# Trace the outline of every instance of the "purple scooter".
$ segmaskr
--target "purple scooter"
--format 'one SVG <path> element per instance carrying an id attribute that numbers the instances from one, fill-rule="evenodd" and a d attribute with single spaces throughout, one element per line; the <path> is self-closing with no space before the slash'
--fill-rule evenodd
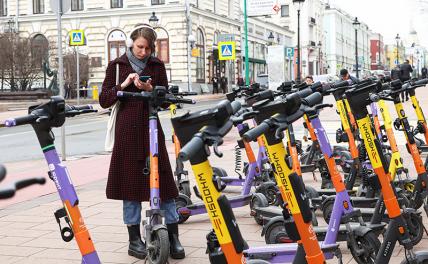
<path id="1" fill-rule="evenodd" d="M 148 103 L 149 107 L 149 127 L 150 149 L 150 209 L 145 211 L 147 219 L 142 222 L 144 230 L 143 235 L 146 242 L 146 247 L 148 251 L 148 258 L 150 263 L 155 263 L 162 264 L 167 262 L 170 248 L 167 228 L 165 227 L 164 211 L 160 209 L 160 191 L 159 187 L 158 148 L 158 112 L 162 106 L 173 104 L 194 104 L 195 101 L 188 99 L 180 98 L 168 93 L 165 87 L 161 86 L 156 86 L 152 92 L 144 92 L 138 93 L 118 91 L 117 96 L 123 100 L 130 98 Z"/>
<path id="2" fill-rule="evenodd" d="M 264 170 L 259 168 L 266 168 L 263 162 L 267 162 L 267 158 L 263 147 L 259 147 L 258 157 L 256 161 L 252 148 L 249 143 L 242 142 L 246 151 L 249 163 L 244 183 L 240 182 L 238 186 L 242 186 L 241 194 L 230 198 L 229 199 L 232 208 L 241 207 L 250 204 L 251 209 L 258 207 L 265 207 L 269 206 L 269 202 L 264 194 L 260 192 L 251 193 L 251 187 L 253 186 L 255 178 L 260 178 L 262 173 L 269 173 Z M 195 215 L 203 214 L 207 213 L 206 207 L 202 201 L 198 203 L 193 204 L 191 200 L 184 194 L 180 193 L 178 198 L 176 200 L 177 211 L 179 215 L 179 223 L 184 223 L 190 216 Z M 249 130 L 248 125 L 243 123 L 246 120 L 251 119 L 254 113 L 247 111 L 241 111 L 241 118 L 235 118 L 233 123 L 238 129 L 240 135 L 242 135 Z M 262 183 L 257 190 L 264 188 L 267 190 L 271 187 L 276 187 L 275 183 L 270 181 Z M 217 177 L 217 181 L 214 181 L 218 191 L 222 191 L 221 187 L 220 177 Z M 221 181 L 225 180 L 221 177 Z"/>
<path id="3" fill-rule="evenodd" d="M 55 217 L 60 229 L 62 238 L 65 242 L 69 242 L 75 237 L 82 256 L 82 263 L 93 264 L 99 264 L 100 261 L 94 246 L 88 230 L 85 225 L 78 206 L 79 201 L 66 166 L 61 162 L 54 145 L 54 135 L 52 131 L 52 127 L 60 127 L 66 122 L 64 118 L 91 112 L 97 112 L 90 105 L 78 106 L 72 106 L 66 105 L 63 98 L 59 96 L 52 96 L 49 102 L 39 105 L 29 107 L 29 114 L 25 116 L 14 118 L 10 118 L 5 121 L 5 126 L 10 127 L 28 124 L 31 124 L 37 136 L 49 168 L 49 178 L 54 182 L 64 206 L 55 212 Z M 62 228 L 60 220 L 63 217 L 68 226 Z"/>

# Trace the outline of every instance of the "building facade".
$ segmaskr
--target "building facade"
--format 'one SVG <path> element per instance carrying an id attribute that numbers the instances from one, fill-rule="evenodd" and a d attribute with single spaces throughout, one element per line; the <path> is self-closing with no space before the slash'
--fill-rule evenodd
<path id="1" fill-rule="evenodd" d="M 371 61 L 370 58 L 370 39 L 371 33 L 367 25 L 360 21 L 360 24 L 356 27 L 353 25 L 355 18 L 340 9 L 334 8 L 327 5 L 324 14 L 324 30 L 326 34 L 326 56 L 328 73 L 334 75 L 338 75 L 341 69 L 346 69 L 353 74 L 356 75 L 356 54 L 355 29 L 357 29 L 358 69 L 360 78 L 369 74 Z"/>
<path id="2" fill-rule="evenodd" d="M 295 48 L 295 57 L 293 58 L 295 62 L 297 61 L 298 27 L 298 10 L 300 10 L 300 29 L 301 73 L 301 77 L 303 78 L 308 75 L 315 75 L 324 74 L 326 71 L 326 66 L 323 62 L 325 61 L 325 54 L 326 42 L 323 26 L 323 17 L 325 5 L 321 0 L 307 0 L 300 4 L 293 3 L 293 0 L 284 0 L 280 1 L 281 5 L 280 12 L 276 15 L 272 16 L 266 21 L 271 21 L 280 25 L 285 28 L 294 32 L 291 44 L 289 47 Z M 294 62 L 293 77 L 297 76 L 297 64 Z"/>
<path id="3" fill-rule="evenodd" d="M 219 80 L 223 77 L 228 77 L 229 84 L 234 84 L 241 74 L 243 67 L 243 51 L 242 47 L 243 21 L 240 0 L 219 0 L 215 1 L 189 0 L 71 0 L 71 9 L 62 15 L 62 28 L 63 50 L 65 54 L 74 52 L 74 48 L 69 47 L 67 38 L 69 31 L 77 29 L 84 30 L 86 38 L 86 45 L 78 49 L 80 53 L 88 56 L 89 66 L 88 85 L 100 87 L 104 77 L 106 67 L 110 61 L 122 55 L 126 50 L 125 40 L 136 25 L 143 23 L 149 24 L 149 17 L 155 16 L 158 20 L 155 27 L 158 35 L 156 56 L 165 62 L 169 81 L 180 86 L 185 91 L 189 89 L 197 92 L 206 91 L 211 88 L 213 80 Z M 20 35 L 40 40 L 48 44 L 50 52 L 50 62 L 55 69 L 57 58 L 57 31 L 56 16 L 52 11 L 48 0 L 20 0 L 14 1 L 0 0 L 3 5 L 0 14 L 0 22 L 3 26 L 3 31 L 11 30 L 11 26 Z M 263 62 L 267 48 L 267 32 L 272 32 L 283 39 L 289 32 L 271 23 L 260 24 L 254 18 L 253 25 L 254 31 L 249 37 L 253 58 L 255 62 Z M 222 35 L 232 36 L 236 44 L 236 59 L 228 64 L 218 59 L 218 42 Z M 256 65 L 252 66 L 255 73 L 266 72 L 262 63 L 257 63 L 261 66 Z"/>
<path id="4" fill-rule="evenodd" d="M 386 59 L 384 46 L 383 37 L 380 33 L 372 33 L 370 37 L 370 51 L 371 65 L 370 69 L 373 70 L 383 70 L 385 69 Z"/>

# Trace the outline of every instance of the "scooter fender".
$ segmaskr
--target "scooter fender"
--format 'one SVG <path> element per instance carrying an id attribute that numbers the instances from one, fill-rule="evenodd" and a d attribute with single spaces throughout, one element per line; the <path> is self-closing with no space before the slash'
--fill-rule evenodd
<path id="1" fill-rule="evenodd" d="M 372 231 L 373 230 L 365 226 L 359 226 L 355 228 L 353 228 L 353 232 L 355 236 L 363 237 L 363 236 L 367 234 L 367 233 Z"/>
<path id="2" fill-rule="evenodd" d="M 279 221 L 282 222 L 284 222 L 284 219 L 282 215 L 280 216 L 276 216 L 270 219 L 267 224 L 264 225 L 262 231 L 261 236 L 264 236 L 265 234 L 267 229 L 273 224 Z"/>
<path id="3" fill-rule="evenodd" d="M 166 226 L 161 224 L 157 224 L 159 225 L 156 225 L 151 228 L 151 232 L 157 231 L 158 230 L 163 229 L 167 230 Z"/>

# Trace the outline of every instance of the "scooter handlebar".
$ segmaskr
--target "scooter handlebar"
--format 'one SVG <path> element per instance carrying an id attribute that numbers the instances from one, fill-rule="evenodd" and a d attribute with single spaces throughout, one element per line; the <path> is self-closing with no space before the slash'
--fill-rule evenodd
<path id="1" fill-rule="evenodd" d="M 197 134 L 198 135 L 193 136 L 191 140 L 181 149 L 178 155 L 178 158 L 182 161 L 186 161 L 198 154 L 200 150 L 204 148 L 204 142 L 201 136 Z"/>
<path id="2" fill-rule="evenodd" d="M 268 130 L 269 130 L 270 126 L 267 122 L 263 121 L 262 123 L 246 132 L 242 137 L 243 137 L 244 141 L 248 142 L 253 141 L 254 141 Z"/>
<path id="3" fill-rule="evenodd" d="M 36 177 L 34 178 L 30 178 L 17 181 L 12 183 L 8 186 L 0 190 L 0 199 L 5 199 L 13 197 L 17 190 L 22 189 L 35 184 L 45 184 L 46 180 L 44 177 Z"/>
<path id="4" fill-rule="evenodd" d="M 11 118 L 6 119 L 4 125 L 7 127 L 19 126 L 20 125 L 30 124 L 36 121 L 39 117 L 35 115 L 31 114 L 23 116 L 19 117 Z"/>
<path id="5" fill-rule="evenodd" d="M 0 182 L 5 178 L 6 174 L 6 168 L 2 165 L 0 163 Z"/>

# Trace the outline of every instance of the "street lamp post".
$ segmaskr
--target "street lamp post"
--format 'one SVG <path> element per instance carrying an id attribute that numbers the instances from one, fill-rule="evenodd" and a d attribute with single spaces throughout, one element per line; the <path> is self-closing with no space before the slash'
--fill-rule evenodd
<path id="1" fill-rule="evenodd" d="M 417 57 L 417 77 L 419 80 L 419 74 L 420 68 L 419 63 L 420 63 L 419 59 L 419 55 L 420 53 L 418 49 L 417 49 L 416 53 Z"/>
<path id="2" fill-rule="evenodd" d="M 298 4 L 297 17 L 298 28 L 297 31 L 297 73 L 296 82 L 298 85 L 301 81 L 301 63 L 300 44 L 300 14 L 301 4 L 304 3 L 305 0 L 293 0 L 293 3 L 297 3 Z"/>
<path id="3" fill-rule="evenodd" d="M 273 45 L 275 38 L 272 31 L 271 31 L 268 37 L 268 39 L 269 45 Z"/>
<path id="4" fill-rule="evenodd" d="M 396 59 L 396 65 L 400 64 L 399 63 L 399 43 L 400 37 L 398 33 L 395 38 L 396 40 L 396 46 L 397 50 Z"/>
<path id="5" fill-rule="evenodd" d="M 190 11 L 190 4 L 189 0 L 185 0 L 186 11 L 187 31 L 187 63 L 188 91 L 190 92 L 192 91 L 191 74 L 191 66 L 192 60 L 191 53 L 193 46 L 195 42 L 195 38 L 192 34 L 192 21 Z"/>
<path id="6" fill-rule="evenodd" d="M 354 25 L 355 29 L 355 59 L 356 65 L 355 63 L 356 71 L 356 77 L 359 78 L 359 72 L 358 55 L 358 39 L 357 41 L 358 33 L 358 28 L 360 24 L 360 23 L 357 18 L 356 16 L 352 24 Z"/>
<path id="7" fill-rule="evenodd" d="M 149 24 L 154 28 L 156 28 L 158 25 L 159 20 L 155 13 L 156 12 L 152 12 L 152 16 L 149 19 Z"/>
<path id="8" fill-rule="evenodd" d="M 319 50 L 318 51 L 318 74 L 321 75 L 322 73 L 321 57 L 321 51 L 322 45 L 321 41 L 319 41 L 317 47 L 318 45 Z"/>

